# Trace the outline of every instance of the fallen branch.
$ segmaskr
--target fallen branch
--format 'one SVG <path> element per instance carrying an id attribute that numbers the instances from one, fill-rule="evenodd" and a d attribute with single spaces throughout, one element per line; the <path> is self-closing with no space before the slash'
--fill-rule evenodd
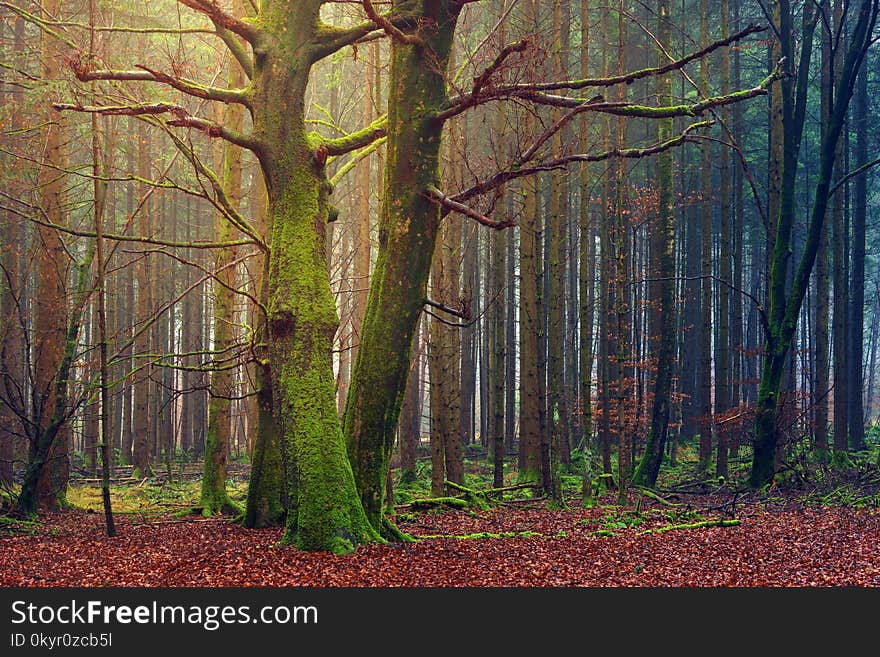
<path id="1" fill-rule="evenodd" d="M 408 504 L 397 506 L 396 509 L 405 508 L 410 508 L 414 510 L 425 510 L 434 509 L 440 507 L 446 507 L 456 509 L 464 509 L 471 505 L 470 501 L 457 497 L 440 497 L 436 498 L 430 498 L 414 500 Z"/>
<path id="2" fill-rule="evenodd" d="M 736 519 L 716 519 L 687 524 L 669 525 L 653 529 L 649 529 L 642 532 L 642 534 L 659 533 L 673 530 L 686 529 L 695 529 L 707 527 L 719 527 L 736 526 L 740 524 L 740 521 Z"/>
<path id="3" fill-rule="evenodd" d="M 674 507 L 681 506 L 681 504 L 671 502 L 649 489 L 639 486 L 632 486 L 632 488 L 646 497 L 662 504 L 666 506 L 670 506 Z"/>

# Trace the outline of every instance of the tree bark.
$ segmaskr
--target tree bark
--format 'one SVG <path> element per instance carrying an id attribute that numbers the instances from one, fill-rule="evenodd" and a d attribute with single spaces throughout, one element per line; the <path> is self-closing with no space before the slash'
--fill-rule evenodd
<path id="1" fill-rule="evenodd" d="M 460 5 L 454 2 L 418 2 L 427 26 L 419 31 L 422 47 L 392 39 L 386 175 L 379 223 L 379 247 L 371 281 L 368 305 L 344 416 L 345 439 L 362 503 L 372 526 L 391 539 L 401 537 L 384 515 L 383 502 L 385 481 L 411 358 L 413 339 L 426 297 L 427 282 L 440 220 L 440 209 L 425 193 L 428 187 L 438 185 L 442 123 L 431 116 L 446 99 L 445 73 Z"/>
<path id="2" fill-rule="evenodd" d="M 659 209 L 652 231 L 652 260 L 657 263 L 652 272 L 657 279 L 651 283 L 651 300 L 657 309 L 651 314 L 650 343 L 656 351 L 657 367 L 654 382 L 650 429 L 643 456 L 633 478 L 634 484 L 651 488 L 656 485 L 667 439 L 670 410 L 670 397 L 676 345 L 675 276 L 675 225 L 673 175 L 673 155 L 670 150 L 657 156 L 656 172 L 659 195 Z M 661 0 L 658 4 L 658 38 L 662 47 L 668 49 L 671 44 L 671 29 L 669 0 Z M 671 78 L 667 75 L 657 79 L 657 93 L 660 104 L 672 104 Z M 658 123 L 658 142 L 672 138 L 673 119 L 665 119 Z M 659 59 L 660 66 L 667 60 L 661 52 Z"/>

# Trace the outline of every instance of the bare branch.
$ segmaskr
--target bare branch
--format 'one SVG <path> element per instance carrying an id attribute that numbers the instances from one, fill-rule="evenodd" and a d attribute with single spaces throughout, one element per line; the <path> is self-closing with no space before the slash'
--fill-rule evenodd
<path id="1" fill-rule="evenodd" d="M 435 308 L 451 315 L 467 320 L 471 319 L 468 313 L 464 311 L 450 307 L 442 303 L 426 298 L 424 304 Z"/>
<path id="2" fill-rule="evenodd" d="M 417 36 L 405 33 L 394 25 L 388 18 L 378 13 L 373 6 L 371 0 L 363 0 L 362 3 L 366 14 L 371 21 L 382 29 L 393 39 L 401 43 L 411 45 L 422 45 L 422 40 Z"/>
<path id="3" fill-rule="evenodd" d="M 680 59 L 668 63 L 661 66 L 647 68 L 629 72 L 624 74 L 610 77 L 528 84 L 514 85 L 536 91 L 567 90 L 577 90 L 587 88 L 605 88 L 621 84 L 630 84 L 643 78 L 660 76 L 673 71 L 682 69 L 690 63 L 703 58 L 719 49 L 741 40 L 750 35 L 768 30 L 767 26 L 753 24 L 726 38 L 718 40 L 699 50 L 693 52 Z"/>
<path id="4" fill-rule="evenodd" d="M 494 100 L 518 98 L 539 104 L 572 109 L 586 102 L 592 104 L 595 111 L 614 115 L 647 118 L 667 118 L 681 116 L 695 116 L 712 107 L 725 105 L 759 95 L 766 95 L 768 86 L 783 76 L 779 67 L 757 87 L 725 96 L 708 99 L 701 103 L 664 107 L 651 107 L 625 103 L 597 103 L 595 99 L 602 99 L 601 95 L 589 100 L 546 93 L 555 90 L 572 90 L 628 84 L 645 77 L 661 75 L 682 68 L 689 63 L 750 34 L 765 31 L 766 27 L 753 25 L 726 39 L 720 40 L 701 50 L 663 66 L 644 69 L 613 77 L 556 82 L 505 85 L 482 90 L 477 93 L 473 92 L 450 99 L 448 106 L 436 115 L 435 120 L 444 121 L 474 106 Z"/>
<path id="5" fill-rule="evenodd" d="M 713 121 L 702 121 L 690 125 L 674 138 L 642 148 L 615 148 L 598 154 L 574 154 L 536 164 L 530 167 L 523 167 L 534 155 L 537 150 L 534 145 L 515 161 L 511 167 L 454 195 L 450 200 L 459 203 L 463 203 L 477 196 L 493 191 L 508 182 L 530 175 L 563 168 L 570 164 L 580 162 L 598 162 L 613 158 L 639 159 L 660 153 L 695 139 L 690 133 L 696 130 L 711 126 Z M 538 141 L 545 140 L 550 137 L 546 133 Z"/>
<path id="6" fill-rule="evenodd" d="M 88 106 L 79 104 L 53 103 L 52 107 L 58 111 L 74 111 L 107 115 L 141 116 L 150 115 L 172 114 L 175 118 L 166 122 L 168 126 L 194 128 L 213 138 L 222 138 L 243 148 L 256 152 L 262 148 L 262 143 L 252 137 L 238 133 L 207 119 L 191 115 L 184 107 L 175 104 L 159 102 L 129 105 L 107 106 Z"/>
<path id="7" fill-rule="evenodd" d="M 145 66 L 137 65 L 137 70 L 103 70 L 99 69 L 91 70 L 82 61 L 71 59 L 70 66 L 77 78 L 82 82 L 103 80 L 116 81 L 147 81 L 161 83 L 194 97 L 226 103 L 236 103 L 249 106 L 246 96 L 240 90 L 234 90 L 204 85 L 186 78 L 172 76 L 165 73 L 153 70 Z"/>
<path id="8" fill-rule="evenodd" d="M 853 178 L 880 164 L 880 157 L 863 165 L 838 180 L 829 191 L 829 194 L 834 194 L 837 190 L 839 188 Z"/>
<path id="9" fill-rule="evenodd" d="M 500 221 L 496 221 L 481 214 L 469 207 L 448 197 L 433 185 L 429 185 L 421 195 L 451 211 L 456 212 L 474 220 L 483 225 L 495 229 L 504 229 L 515 225 L 514 221 L 507 219 Z"/>
<path id="10" fill-rule="evenodd" d="M 508 57 L 517 52 L 524 52 L 530 43 L 524 39 L 505 46 L 498 54 L 492 62 L 474 81 L 471 93 L 472 97 L 478 97 L 480 92 L 491 78 L 500 68 Z"/>
<path id="11" fill-rule="evenodd" d="M 205 241 L 195 241 L 183 242 L 131 235 L 123 235 L 104 232 L 101 237 L 106 240 L 146 244 L 169 247 L 205 249 L 225 248 L 258 244 L 253 240 L 247 239 L 219 242 Z M 40 219 L 32 215 L 27 215 L 18 211 L 13 207 L 0 204 L 0 210 L 12 213 L 38 225 L 56 230 L 63 233 L 79 237 L 96 238 L 96 232 L 80 230 L 64 226 L 45 220 Z"/>
<path id="12" fill-rule="evenodd" d="M 258 43 L 262 34 L 254 26 L 229 14 L 214 0 L 177 0 L 177 2 L 207 16 L 216 26 L 221 27 L 240 36 L 252 44 Z"/>

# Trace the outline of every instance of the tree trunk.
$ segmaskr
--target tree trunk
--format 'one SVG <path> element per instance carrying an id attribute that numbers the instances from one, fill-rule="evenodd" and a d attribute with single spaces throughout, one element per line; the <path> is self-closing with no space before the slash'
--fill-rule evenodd
<path id="1" fill-rule="evenodd" d="M 651 315 L 650 338 L 657 357 L 650 428 L 644 454 L 633 478 L 635 484 L 654 488 L 658 477 L 668 433 L 670 410 L 670 397 L 676 344 L 675 277 L 675 225 L 672 151 L 666 151 L 657 157 L 657 186 L 659 193 L 659 211 L 652 232 L 652 260 L 657 263 L 652 273 L 656 280 L 651 283 L 651 299 L 656 309 Z M 668 49 L 671 44 L 671 30 L 669 0 L 661 0 L 658 4 L 658 38 L 662 47 Z M 657 79 L 657 92 L 659 104 L 672 104 L 671 78 L 667 75 Z M 662 143 L 673 136 L 673 119 L 665 119 L 658 123 L 658 142 Z M 661 52 L 659 59 L 660 66 L 667 60 Z"/>
<path id="2" fill-rule="evenodd" d="M 713 211 L 711 177 L 711 142 L 705 140 L 701 145 L 700 187 L 701 191 L 701 290 L 700 353 L 698 383 L 701 389 L 699 460 L 698 467 L 701 472 L 707 472 L 711 460 L 713 445 L 714 421 L 712 413 L 712 357 L 711 350 L 712 328 L 712 228 Z M 700 0 L 700 22 L 701 44 L 705 47 L 709 43 L 708 24 L 708 0 Z M 700 89 L 703 96 L 710 97 L 707 59 L 703 58 L 700 62 Z"/>
<path id="3" fill-rule="evenodd" d="M 67 434 L 63 427 L 68 380 L 58 380 L 64 360 L 67 322 L 67 253 L 58 230 L 39 226 L 37 231 L 36 256 L 36 289 L 33 314 L 33 335 L 34 363 L 32 428 L 28 431 L 30 442 L 25 478 L 18 500 L 18 507 L 23 512 L 32 513 L 39 509 L 54 509 L 64 504 L 69 470 Z M 39 183 L 38 204 L 46 220 L 60 226 L 66 225 L 65 178 L 57 173 L 66 169 L 67 157 L 65 131 L 66 123 L 61 117 L 52 116 L 45 127 Z M 59 41 L 42 31 L 41 43 L 42 80 L 59 80 L 62 61 Z M 59 0 L 43 0 L 42 8 L 49 16 L 60 17 L 61 4 Z"/>
<path id="4" fill-rule="evenodd" d="M 440 488 L 432 491 L 435 496 L 443 495 L 444 478 L 456 484 L 463 484 L 463 458 L 460 434 L 460 375 L 458 357 L 459 336 L 454 325 L 454 317 L 442 317 L 443 311 L 438 310 L 432 319 L 431 326 L 429 360 L 431 387 L 431 431 L 432 453 L 439 452 L 434 466 L 440 469 L 431 480 Z M 456 217 L 449 219 L 441 226 L 439 244 L 435 253 L 431 277 L 431 299 L 448 307 L 456 306 L 459 295 L 459 251 L 461 240 L 460 220 Z"/>
<path id="5" fill-rule="evenodd" d="M 541 480 L 541 453 L 540 400 L 538 379 L 539 373 L 539 335 L 541 319 L 538 313 L 536 251 L 537 216 L 539 209 L 536 176 L 522 180 L 522 193 L 524 197 L 524 207 L 520 230 L 519 250 L 520 270 L 519 347 L 520 367 L 520 405 L 519 410 L 521 466 L 519 477 L 520 482 L 537 482 Z"/>
<path id="6" fill-rule="evenodd" d="M 720 155 L 720 254 L 718 292 L 718 313 L 719 321 L 715 353 L 715 413 L 722 416 L 730 407 L 730 365 L 731 355 L 730 332 L 730 285 L 732 281 L 730 216 L 731 208 L 730 152 L 726 146 L 722 144 Z M 728 476 L 728 447 L 729 434 L 724 425 L 718 425 L 713 422 L 717 429 L 716 475 L 723 478 Z M 723 48 L 721 52 L 721 92 L 724 96 L 730 93 L 730 55 L 729 48 Z M 727 38 L 730 34 L 730 13 L 729 0 L 721 0 L 721 38 Z M 722 118 L 729 126 L 730 116 L 729 107 L 722 109 Z"/>
<path id="7" fill-rule="evenodd" d="M 855 78 L 871 40 L 871 33 L 876 22 L 878 6 L 876 0 L 862 0 L 851 32 L 841 44 L 846 53 L 834 94 L 827 131 L 821 142 L 819 171 L 803 250 L 790 291 L 786 294 L 786 272 L 791 249 L 790 241 L 793 227 L 795 168 L 803 123 L 807 80 L 815 22 L 810 20 L 813 10 L 805 13 L 797 84 L 790 79 L 783 79 L 783 112 L 786 116 L 784 177 L 770 271 L 767 321 L 768 329 L 765 364 L 758 396 L 755 447 L 749 484 L 755 489 L 773 481 L 775 470 L 774 454 L 779 443 L 777 424 L 777 404 L 783 367 L 788 355 L 818 248 L 828 202 L 838 143 L 855 84 Z M 789 58 L 793 52 L 790 8 L 788 2 L 779 2 L 779 32 L 783 37 L 783 54 Z"/>
<path id="8" fill-rule="evenodd" d="M 863 397 L 864 303 L 867 203 L 867 188 L 866 173 L 862 173 L 853 180 L 853 246 L 850 288 L 850 338 L 849 376 L 850 406 L 848 410 L 851 444 L 855 450 L 865 450 L 865 417 Z M 868 108 L 867 65 L 863 65 L 858 76 L 854 99 L 853 126 L 855 133 L 854 165 L 856 170 L 868 162 Z"/>
<path id="9" fill-rule="evenodd" d="M 416 349 L 412 359 L 411 369 L 407 377 L 406 388 L 400 415 L 398 434 L 398 443 L 400 451 L 400 484 L 405 485 L 414 482 L 417 477 L 416 469 L 417 453 L 417 447 L 420 441 L 422 405 L 421 401 L 422 393 L 421 379 L 422 373 L 421 363 L 422 359 L 421 349 Z M 415 337 L 418 342 L 418 329 Z"/>
<path id="10" fill-rule="evenodd" d="M 216 514 L 238 515 L 240 509 L 229 497 L 226 486 L 228 453 L 231 439 L 230 417 L 237 365 L 230 357 L 235 349 L 236 261 L 238 250 L 234 247 L 224 247 L 217 250 L 214 269 L 216 278 L 213 282 L 214 338 L 213 346 L 215 351 L 214 370 L 211 374 L 211 394 L 209 405 L 201 494 L 198 505 L 206 518 Z M 231 207 L 240 210 L 242 194 L 242 170 L 241 149 L 227 142 L 224 146 L 221 165 L 223 185 Z M 226 108 L 223 123 L 232 130 L 241 131 L 244 117 L 244 107 L 230 103 Z M 218 242 L 231 241 L 235 235 L 230 221 L 218 212 L 214 220 L 214 233 Z M 240 88 L 245 85 L 244 74 L 237 62 L 229 62 L 228 88 Z M 245 13 L 242 0 L 233 2 L 233 16 L 242 17 Z"/>
<path id="11" fill-rule="evenodd" d="M 411 359 L 413 339 L 426 296 L 427 283 L 440 219 L 439 207 L 424 194 L 429 186 L 437 186 L 442 123 L 431 119 L 430 110 L 440 108 L 446 97 L 445 72 L 460 4 L 444 1 L 423 4 L 424 16 L 433 27 L 419 31 L 425 48 L 393 40 L 388 121 L 388 156 L 379 230 L 379 248 L 371 282 L 368 306 L 344 417 L 346 442 L 360 497 L 371 524 L 388 537 L 400 537 L 383 514 L 384 484 Z"/>
<path id="12" fill-rule="evenodd" d="M 546 237 L 549 241 L 547 268 L 549 282 L 547 300 L 548 319 L 547 340 L 547 396 L 552 468 L 559 461 L 566 465 L 569 461 L 568 411 L 564 381 L 565 307 L 565 289 L 567 249 L 568 175 L 566 171 L 555 171 L 550 174 L 550 197 L 549 212 L 546 223 Z M 564 79 L 566 70 L 562 57 L 568 57 L 570 18 L 567 2 L 556 2 L 553 6 L 553 26 L 554 36 L 552 56 L 552 72 L 557 79 Z M 557 131 L 552 138 L 553 158 L 562 157 L 563 131 Z M 558 486 L 553 486 L 554 503 L 562 503 L 561 492 Z M 558 121 L 562 113 L 556 110 L 551 121 Z"/>
<path id="13" fill-rule="evenodd" d="M 150 361 L 152 329 L 146 323 L 151 321 L 153 312 L 152 293 L 153 286 L 150 277 L 150 257 L 144 254 L 138 260 L 135 278 L 137 285 L 137 322 L 135 326 L 134 361 L 133 387 L 134 391 L 132 441 L 132 459 L 134 477 L 145 477 L 152 474 L 153 432 L 154 416 L 150 411 L 152 393 L 151 369 Z M 143 122 L 137 121 L 137 175 L 143 179 L 150 179 L 150 140 Z M 142 235 L 152 235 L 152 223 L 153 202 L 147 189 L 146 196 L 139 205 L 139 228 Z"/>

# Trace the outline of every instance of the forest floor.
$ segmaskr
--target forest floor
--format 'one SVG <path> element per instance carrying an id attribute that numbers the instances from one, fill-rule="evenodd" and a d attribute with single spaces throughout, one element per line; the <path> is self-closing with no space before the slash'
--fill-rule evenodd
<path id="1" fill-rule="evenodd" d="M 412 543 L 362 546 L 348 556 L 304 552 L 279 544 L 281 529 L 248 530 L 224 518 L 176 517 L 166 510 L 158 513 L 131 512 L 117 515 L 118 537 L 103 536 L 103 514 L 80 508 L 43 516 L 38 523 L 0 523 L 0 587 L 60 586 L 209 587 L 228 586 L 365 587 L 805 587 L 880 586 L 880 509 L 876 506 L 816 506 L 795 495 L 674 497 L 673 507 L 635 494 L 629 507 L 616 507 L 612 493 L 599 499 L 593 508 L 552 509 L 511 504 L 482 508 L 399 514 L 398 525 L 419 540 Z"/>

